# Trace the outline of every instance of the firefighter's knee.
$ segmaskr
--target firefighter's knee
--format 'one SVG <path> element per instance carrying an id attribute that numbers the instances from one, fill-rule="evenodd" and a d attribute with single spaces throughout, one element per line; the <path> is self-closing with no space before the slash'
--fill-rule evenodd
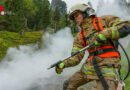
<path id="1" fill-rule="evenodd" d="M 65 82 L 64 80 L 63 89 L 64 90 L 66 90 L 68 86 L 68 80 L 66 80 Z"/>

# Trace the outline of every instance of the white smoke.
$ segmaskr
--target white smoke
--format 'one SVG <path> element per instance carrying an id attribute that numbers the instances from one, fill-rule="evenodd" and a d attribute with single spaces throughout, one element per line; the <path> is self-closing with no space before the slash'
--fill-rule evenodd
<path id="1" fill-rule="evenodd" d="M 130 20 L 130 14 L 129 13 L 130 11 L 128 11 L 127 6 L 125 6 L 119 2 L 121 2 L 121 0 L 116 1 L 118 0 L 100 0 L 98 3 L 99 7 L 98 5 L 97 14 L 98 16 L 107 15 L 113 15 L 123 18 L 121 19 Z"/>
<path id="2" fill-rule="evenodd" d="M 72 36 L 69 28 L 65 28 L 65 29 L 60 31 L 53 35 L 47 34 L 43 37 L 43 48 L 40 50 L 37 49 L 37 45 L 34 45 L 20 46 L 19 49 L 15 48 L 9 48 L 9 49 L 6 56 L 3 61 L 0 65 L 0 90 L 49 90 L 45 85 L 53 83 L 57 81 L 56 78 L 57 76 L 54 70 L 55 69 L 47 70 L 47 69 L 50 65 L 59 60 L 69 55 L 70 55 L 73 42 L 73 38 Z M 60 82 L 59 83 L 60 85 Z M 45 88 L 47 89 L 44 89 Z"/>
<path id="3" fill-rule="evenodd" d="M 123 3 L 125 3 L 120 1 L 122 0 L 97 0 L 96 4 L 97 3 L 98 3 L 97 7 L 93 9 L 96 9 L 97 16 L 110 15 L 114 15 L 119 17 L 125 20 L 129 20 L 130 22 L 130 12 L 127 6 L 125 5 L 124 7 Z M 130 36 L 130 35 L 122 39 L 120 39 L 120 41 L 124 47 L 128 47 L 126 46 L 130 45 L 130 38 L 129 40 Z M 90 0 L 90 3 L 91 1 L 93 8 L 95 4 L 94 4 L 92 0 Z"/>

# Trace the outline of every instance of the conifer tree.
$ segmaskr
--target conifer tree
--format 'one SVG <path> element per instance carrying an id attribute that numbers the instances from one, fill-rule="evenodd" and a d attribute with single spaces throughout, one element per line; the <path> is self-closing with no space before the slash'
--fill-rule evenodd
<path id="1" fill-rule="evenodd" d="M 58 24 L 60 20 L 61 16 L 60 11 L 58 6 L 56 6 L 56 9 L 55 9 L 53 17 L 55 30 L 59 29 L 58 26 Z"/>
<path id="2" fill-rule="evenodd" d="M 39 12 L 42 12 L 42 16 L 40 20 L 40 23 L 39 24 L 41 28 L 46 28 L 49 24 L 50 26 L 50 4 L 48 0 L 43 0 L 42 5 L 42 10 Z"/>
<path id="3" fill-rule="evenodd" d="M 35 29 L 37 30 L 41 29 L 45 29 L 49 24 L 50 26 L 50 4 L 48 0 L 34 0 L 34 2 L 38 9 L 36 12 L 36 15 L 33 17 L 34 19 L 33 23 L 34 22 L 33 24 L 35 24 Z"/>
<path id="4" fill-rule="evenodd" d="M 24 21 L 25 23 L 23 11 L 24 11 L 24 1 L 22 0 L 6 0 L 5 5 L 6 10 L 12 13 L 10 15 L 6 15 L 7 24 L 8 24 L 7 30 L 10 31 L 14 32 L 18 32 L 23 29 L 24 29 L 25 26 Z"/>

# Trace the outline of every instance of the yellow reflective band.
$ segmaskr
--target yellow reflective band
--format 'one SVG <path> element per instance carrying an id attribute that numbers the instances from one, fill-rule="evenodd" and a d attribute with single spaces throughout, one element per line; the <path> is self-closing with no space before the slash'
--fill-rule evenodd
<path id="1" fill-rule="evenodd" d="M 121 20 L 116 20 L 112 26 L 113 27 L 117 25 L 120 21 Z"/>
<path id="2" fill-rule="evenodd" d="M 72 49 L 76 50 L 80 50 L 82 48 L 74 47 L 71 49 L 74 50 Z"/>
<path id="3" fill-rule="evenodd" d="M 76 50 L 73 49 L 71 53 L 74 53 L 80 51 L 78 50 L 74 49 Z"/>
<path id="4" fill-rule="evenodd" d="M 119 35 L 118 28 L 115 26 L 123 21 L 119 20 L 117 20 L 113 25 L 111 28 L 112 32 L 112 39 L 117 38 L 119 38 Z"/>
<path id="5" fill-rule="evenodd" d="M 81 51 L 81 48 L 75 47 L 73 47 L 72 50 L 71 54 L 72 54 L 79 51 L 80 49 Z M 82 52 L 79 54 L 84 54 Z"/>
<path id="6" fill-rule="evenodd" d="M 110 75 L 115 76 L 116 74 L 115 69 L 113 68 L 100 68 L 101 71 L 103 75 Z M 86 74 L 91 74 L 96 75 L 95 69 L 93 68 L 88 68 L 83 65 L 81 69 L 82 72 Z"/>
<path id="7" fill-rule="evenodd" d="M 115 26 L 121 23 L 126 21 L 127 20 L 119 19 L 121 20 L 118 20 L 112 25 Z"/>
<path id="8" fill-rule="evenodd" d="M 72 53 L 74 53 L 79 51 L 81 49 L 77 47 L 73 47 L 72 50 L 71 54 Z"/>
<path id="9" fill-rule="evenodd" d="M 113 26 L 115 27 L 111 27 L 112 33 L 112 38 L 114 39 L 115 38 L 119 38 L 119 33 L 117 29 L 117 27 Z"/>

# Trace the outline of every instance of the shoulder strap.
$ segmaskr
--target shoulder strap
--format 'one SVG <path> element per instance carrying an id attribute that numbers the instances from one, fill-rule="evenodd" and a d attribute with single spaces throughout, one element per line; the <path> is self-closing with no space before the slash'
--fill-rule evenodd
<path id="1" fill-rule="evenodd" d="M 83 28 L 80 30 L 80 36 L 83 46 L 87 46 L 86 45 L 87 42 L 85 41 L 87 41 L 86 38 L 85 32 Z"/>
<path id="2" fill-rule="evenodd" d="M 103 31 L 104 30 L 102 26 L 100 18 L 99 18 L 95 16 L 93 20 L 93 25 L 96 30 L 100 33 L 100 31 Z"/>
<path id="3" fill-rule="evenodd" d="M 94 56 L 95 52 L 93 55 L 94 55 L 93 59 L 92 60 L 93 65 L 96 73 L 97 73 L 97 75 L 101 82 L 103 87 L 104 87 L 104 90 L 108 90 L 109 87 L 103 76 L 101 71 L 99 67 L 95 58 L 95 54 Z M 99 32 L 103 30 L 103 28 L 101 24 L 100 18 L 97 18 L 96 15 L 93 21 L 94 28 L 95 28 L 98 33 L 101 33 Z"/>
<path id="4" fill-rule="evenodd" d="M 82 28 L 80 32 L 80 37 L 82 42 L 85 47 L 86 45 L 87 39 L 91 38 L 91 36 L 92 38 L 94 34 L 98 32 L 99 34 L 101 30 L 102 32 L 103 28 L 100 20 L 100 18 L 98 18 L 95 16 L 93 20 L 93 25 L 96 30 L 96 31 L 86 37 L 84 29 Z"/>
<path id="5" fill-rule="evenodd" d="M 96 30 L 96 31 L 86 37 L 86 40 L 92 37 L 93 37 L 94 34 L 98 32 L 99 34 L 101 30 L 102 32 L 103 28 L 101 24 L 100 18 L 95 17 L 93 20 L 93 25 Z"/>

